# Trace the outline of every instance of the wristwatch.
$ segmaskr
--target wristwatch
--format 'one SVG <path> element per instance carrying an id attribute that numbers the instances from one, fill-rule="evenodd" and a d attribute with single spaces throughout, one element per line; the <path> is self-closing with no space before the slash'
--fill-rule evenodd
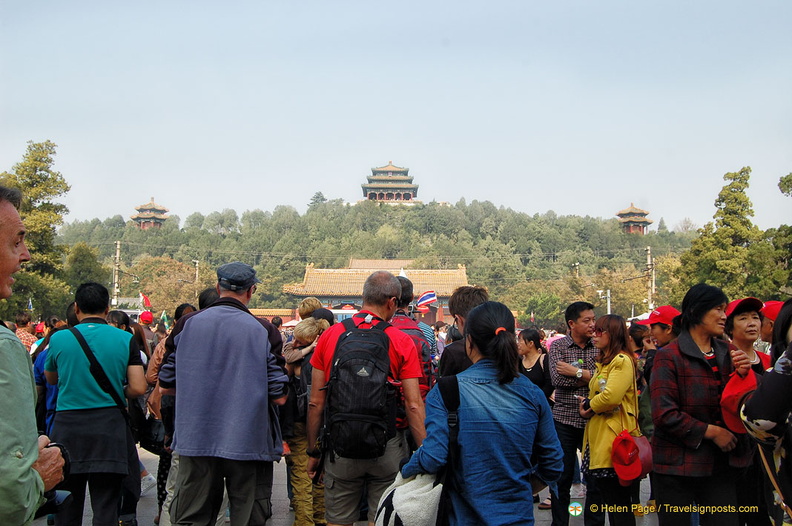
<path id="1" fill-rule="evenodd" d="M 306 450 L 307 457 L 308 456 L 312 458 L 320 458 L 321 456 L 321 452 L 318 448 L 313 450 Z"/>
<path id="2" fill-rule="evenodd" d="M 577 379 L 581 379 L 583 375 L 583 371 L 580 367 L 576 372 L 576 375 L 575 375 Z"/>

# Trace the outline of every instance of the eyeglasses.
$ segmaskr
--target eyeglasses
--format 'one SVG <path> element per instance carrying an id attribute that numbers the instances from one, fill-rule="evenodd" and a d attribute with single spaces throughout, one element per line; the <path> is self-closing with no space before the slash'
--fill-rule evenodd
<path id="1" fill-rule="evenodd" d="M 605 329 L 599 328 L 595 328 L 594 330 L 594 334 L 597 336 L 602 336 L 603 333 L 607 333 L 608 331 Z"/>

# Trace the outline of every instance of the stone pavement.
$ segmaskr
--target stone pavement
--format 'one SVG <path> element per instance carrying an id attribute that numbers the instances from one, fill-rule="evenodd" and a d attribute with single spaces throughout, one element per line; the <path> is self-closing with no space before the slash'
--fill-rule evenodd
<path id="1" fill-rule="evenodd" d="M 267 525 L 272 526 L 291 526 L 293 519 L 293 514 L 289 509 L 289 504 L 287 495 L 285 463 L 280 462 L 275 465 L 272 499 L 273 509 L 273 516 Z M 156 491 L 152 489 L 140 499 L 138 507 L 138 521 L 140 526 L 151 526 L 157 511 L 157 502 Z M 148 471 L 155 475 L 159 458 L 144 450 L 139 450 L 141 459 Z M 551 514 L 549 510 L 540 510 L 534 505 L 535 524 L 542 526 L 549 526 L 551 522 Z M 650 514 L 636 519 L 636 526 L 657 526 L 657 514 Z M 648 499 L 649 493 L 648 478 L 641 483 L 641 501 L 645 504 Z M 83 518 L 83 525 L 90 525 L 92 516 L 89 502 L 86 502 L 86 507 Z M 582 516 L 570 518 L 570 526 L 583 526 L 583 520 Z M 43 518 L 34 522 L 34 526 L 46 526 L 46 522 Z M 584 505 L 585 499 L 576 499 L 571 499 Z M 544 490 L 540 496 L 544 498 L 549 490 Z M 365 526 L 366 522 L 358 522 L 355 526 Z M 86 501 L 90 500 L 87 496 Z"/>

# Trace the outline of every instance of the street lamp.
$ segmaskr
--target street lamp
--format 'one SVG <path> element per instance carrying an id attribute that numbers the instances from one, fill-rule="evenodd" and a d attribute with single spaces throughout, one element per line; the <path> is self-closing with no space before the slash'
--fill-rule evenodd
<path id="1" fill-rule="evenodd" d="M 607 310 L 607 314 L 611 314 L 611 293 L 610 289 L 606 289 L 608 290 L 597 290 L 598 295 L 600 300 L 601 299 L 606 299 Z"/>

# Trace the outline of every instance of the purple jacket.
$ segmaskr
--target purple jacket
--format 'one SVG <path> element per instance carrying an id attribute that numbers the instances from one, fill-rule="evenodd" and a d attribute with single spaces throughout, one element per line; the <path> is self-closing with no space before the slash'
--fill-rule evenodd
<path id="1" fill-rule="evenodd" d="M 282 444 L 276 413 L 269 401 L 285 394 L 287 378 L 272 352 L 266 328 L 238 301 L 226 298 L 186 319 L 181 331 L 175 336 L 174 341 L 178 352 L 173 353 L 177 389 L 173 449 L 181 455 L 218 457 L 234 460 L 273 461 L 281 458 Z"/>

